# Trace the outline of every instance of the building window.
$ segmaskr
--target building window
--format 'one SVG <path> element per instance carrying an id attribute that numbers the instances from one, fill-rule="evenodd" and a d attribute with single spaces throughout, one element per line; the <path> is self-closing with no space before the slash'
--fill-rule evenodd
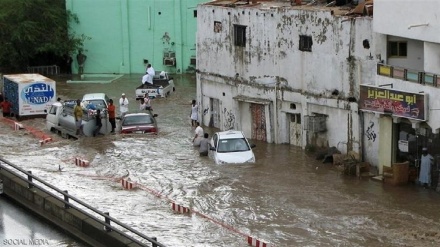
<path id="1" fill-rule="evenodd" d="M 222 23 L 218 21 L 214 21 L 214 32 L 216 33 L 220 33 L 222 30 Z"/>
<path id="2" fill-rule="evenodd" d="M 407 55 L 407 42 L 401 41 L 389 41 L 388 45 L 389 47 L 389 56 L 392 57 L 406 57 Z"/>
<path id="3" fill-rule="evenodd" d="M 312 50 L 312 46 L 313 42 L 312 41 L 312 36 L 300 35 L 299 44 L 299 50 L 303 51 L 307 51 L 311 52 Z"/>
<path id="4" fill-rule="evenodd" d="M 244 47 L 246 44 L 246 26 L 238 25 L 234 25 L 234 45 L 239 46 L 240 46 Z"/>
<path id="5" fill-rule="evenodd" d="M 194 18 L 197 18 L 197 10 L 194 10 L 193 13 Z"/>

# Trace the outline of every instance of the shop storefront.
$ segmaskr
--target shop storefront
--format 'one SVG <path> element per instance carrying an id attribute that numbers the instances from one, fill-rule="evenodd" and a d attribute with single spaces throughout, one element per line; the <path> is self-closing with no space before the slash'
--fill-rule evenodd
<path id="1" fill-rule="evenodd" d="M 378 167 L 378 174 L 382 174 L 384 166 L 389 167 L 394 163 L 400 163 L 408 161 L 410 165 L 410 173 L 409 182 L 415 182 L 417 178 L 422 148 L 426 147 L 431 155 L 440 162 L 440 141 L 439 134 L 434 134 L 427 122 L 428 118 L 428 109 L 427 95 L 419 93 L 407 92 L 361 84 L 359 108 L 363 117 L 364 136 L 363 140 L 364 148 L 364 158 Z M 437 184 L 437 161 L 433 168 L 433 184 Z"/>

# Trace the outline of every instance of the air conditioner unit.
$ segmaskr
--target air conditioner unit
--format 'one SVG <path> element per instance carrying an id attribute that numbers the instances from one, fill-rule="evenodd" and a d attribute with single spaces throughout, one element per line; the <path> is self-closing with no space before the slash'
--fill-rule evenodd
<path id="1" fill-rule="evenodd" d="M 196 66 L 196 58 L 195 57 L 191 57 L 190 60 L 190 65 Z"/>
<path id="2" fill-rule="evenodd" d="M 175 66 L 176 64 L 175 58 L 173 58 L 165 57 L 163 61 L 163 64 L 167 66 Z"/>

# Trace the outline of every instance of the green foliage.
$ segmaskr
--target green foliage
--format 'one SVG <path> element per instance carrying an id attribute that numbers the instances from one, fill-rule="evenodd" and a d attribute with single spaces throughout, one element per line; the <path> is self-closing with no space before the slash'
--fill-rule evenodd
<path id="1" fill-rule="evenodd" d="M 42 54 L 49 54 L 54 57 L 60 57 L 66 54 L 71 54 L 82 47 L 84 41 L 87 37 L 83 35 L 77 38 L 75 34 L 68 34 L 68 28 L 69 24 L 79 23 L 77 16 L 66 10 L 64 1 L 56 0 L 0 0 L 0 69 L 7 71 L 22 71 L 37 57 Z"/>

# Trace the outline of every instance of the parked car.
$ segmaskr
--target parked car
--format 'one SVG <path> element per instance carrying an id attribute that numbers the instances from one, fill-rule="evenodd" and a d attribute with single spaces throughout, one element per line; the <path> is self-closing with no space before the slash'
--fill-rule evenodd
<path id="1" fill-rule="evenodd" d="M 252 150 L 255 146 L 254 144 L 250 144 L 244 135 L 242 131 L 237 131 L 232 130 L 228 131 L 219 132 L 215 133 L 211 139 L 211 154 L 216 164 L 235 163 L 255 163 L 255 158 L 254 154 Z"/>
<path id="2" fill-rule="evenodd" d="M 149 112 L 137 113 L 133 113 L 127 114 L 121 119 L 120 126 L 120 134 L 142 134 L 146 133 L 151 134 L 158 134 L 158 129 L 156 120 L 157 114 L 152 114 L 150 110 Z"/>

